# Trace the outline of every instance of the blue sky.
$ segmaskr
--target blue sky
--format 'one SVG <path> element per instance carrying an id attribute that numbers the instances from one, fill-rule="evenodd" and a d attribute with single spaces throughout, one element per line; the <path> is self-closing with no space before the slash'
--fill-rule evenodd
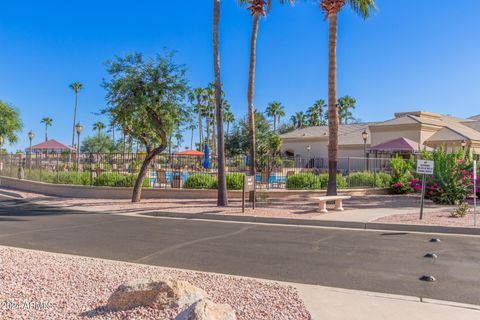
<path id="1" fill-rule="evenodd" d="M 186 65 L 191 87 L 204 86 L 213 79 L 211 28 L 213 0 L 170 1 L 164 0 L 42 1 L 24 0 L 20 1 L 2 1 L 0 8 L 0 99 L 12 104 L 20 110 L 25 127 L 18 144 L 10 147 L 11 151 L 28 145 L 27 132 L 31 129 L 36 132 L 35 142 L 41 142 L 43 135 L 42 117 L 49 116 L 55 120 L 49 136 L 65 143 L 70 142 L 74 96 L 68 85 L 74 81 L 81 81 L 86 88 L 80 95 L 78 119 L 86 126 L 86 134 L 90 134 L 92 123 L 102 119 L 94 113 L 105 106 L 105 93 L 100 84 L 106 76 L 104 61 L 136 50 L 152 57 L 166 47 L 177 51 L 177 61 Z M 353 115 L 365 121 L 385 120 L 398 111 L 423 110 L 468 117 L 480 113 L 480 65 L 478 61 L 480 54 L 480 22 L 478 18 L 480 0 L 462 0 L 461 5 L 452 0 L 378 0 L 379 11 L 365 22 L 348 8 L 340 14 L 338 57 L 338 91 L 340 96 L 349 94 L 359 101 Z M 312 1 L 299 1 L 294 7 L 274 5 L 268 17 L 261 22 L 258 43 L 258 62 L 255 105 L 262 111 L 269 101 L 278 100 L 285 105 L 288 114 L 305 110 L 317 99 L 327 97 L 327 59 L 328 27 L 317 4 Z M 249 41 L 251 29 L 251 18 L 245 9 L 237 6 L 235 0 L 222 0 L 221 41 L 222 76 L 227 95 L 238 118 L 246 113 Z M 185 144 L 190 140 L 186 133 Z"/>

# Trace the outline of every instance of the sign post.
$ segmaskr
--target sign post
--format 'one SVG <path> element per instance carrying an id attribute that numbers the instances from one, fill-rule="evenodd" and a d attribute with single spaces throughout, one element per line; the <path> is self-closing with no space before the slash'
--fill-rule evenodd
<path id="1" fill-rule="evenodd" d="M 255 191 L 256 187 L 255 186 L 255 177 L 253 176 L 244 176 L 243 186 L 242 201 L 242 213 L 246 212 L 245 211 L 245 201 L 246 193 L 249 192 L 254 192 L 253 203 L 253 209 L 255 209 L 255 197 L 256 199 Z"/>
<path id="2" fill-rule="evenodd" d="M 432 175 L 434 170 L 434 161 L 424 160 L 418 160 L 417 163 L 417 173 L 422 175 L 422 184 L 421 201 L 420 216 L 420 220 L 424 219 L 423 218 L 424 207 L 424 203 L 426 184 L 426 175 Z"/>
<path id="3" fill-rule="evenodd" d="M 474 225 L 476 228 L 477 222 L 476 212 L 477 202 L 477 161 L 475 160 L 473 164 L 473 171 L 474 169 L 473 177 L 473 184 L 474 202 Z"/>

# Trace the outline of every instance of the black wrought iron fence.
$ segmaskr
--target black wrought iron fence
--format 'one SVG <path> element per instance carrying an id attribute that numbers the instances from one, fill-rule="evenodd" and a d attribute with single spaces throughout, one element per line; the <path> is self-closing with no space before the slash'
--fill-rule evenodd
<path id="1" fill-rule="evenodd" d="M 57 184 L 121 187 L 133 187 L 146 154 L 138 153 L 125 154 L 119 153 L 57 154 L 0 154 L 0 175 L 4 176 Z M 272 157 L 259 157 L 256 166 L 256 181 L 259 189 L 325 189 L 328 182 L 328 158 Z M 217 160 L 215 156 L 210 157 L 208 166 L 203 157 L 199 157 L 165 154 L 159 154 L 149 166 L 143 187 L 158 188 L 215 188 L 218 172 Z M 388 186 L 390 179 L 390 159 L 373 159 L 352 157 L 339 159 L 337 182 L 339 188 L 367 188 Z M 226 158 L 227 184 L 230 189 L 241 189 L 244 174 L 250 175 L 251 163 L 248 156 L 236 156 Z"/>

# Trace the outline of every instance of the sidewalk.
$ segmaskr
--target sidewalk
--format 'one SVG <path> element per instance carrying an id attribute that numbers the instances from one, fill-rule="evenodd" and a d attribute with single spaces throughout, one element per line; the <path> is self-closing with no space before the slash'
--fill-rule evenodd
<path id="1" fill-rule="evenodd" d="M 311 315 L 313 320 L 386 320 L 424 320 L 428 319 L 443 320 L 467 320 L 480 319 L 480 306 L 460 304 L 451 302 L 423 299 L 412 297 L 378 293 L 343 289 L 299 284 L 290 284 L 296 287 L 299 293 Z"/>

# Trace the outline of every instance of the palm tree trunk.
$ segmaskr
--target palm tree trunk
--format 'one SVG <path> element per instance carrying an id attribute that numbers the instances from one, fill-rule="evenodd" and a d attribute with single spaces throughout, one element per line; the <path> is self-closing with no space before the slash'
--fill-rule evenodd
<path id="1" fill-rule="evenodd" d="M 229 130 L 230 122 L 227 122 L 227 129 L 226 136 L 229 137 Z"/>
<path id="2" fill-rule="evenodd" d="M 215 96 L 217 128 L 217 132 L 218 176 L 218 183 L 217 206 L 222 207 L 228 206 L 228 197 L 226 181 L 226 175 L 224 145 L 223 111 L 221 87 L 220 66 L 219 35 L 220 5 L 220 0 L 214 0 L 214 10 L 213 33 L 214 59 L 215 89 Z"/>
<path id="3" fill-rule="evenodd" d="M 255 81 L 256 59 L 256 45 L 258 33 L 259 21 L 259 15 L 255 13 L 253 20 L 251 40 L 250 57 L 250 65 L 248 85 L 248 108 L 249 130 L 250 158 L 250 173 L 254 178 L 256 175 L 256 148 L 255 125 L 255 120 L 254 97 Z M 251 198 L 254 196 L 251 194 Z"/>
<path id="4" fill-rule="evenodd" d="M 45 127 L 45 142 L 49 141 L 48 140 L 48 124 L 46 124 Z M 72 145 L 73 147 L 73 144 Z"/>
<path id="5" fill-rule="evenodd" d="M 190 150 L 193 150 L 193 141 L 194 131 L 194 127 L 192 127 L 191 136 Z"/>
<path id="6" fill-rule="evenodd" d="M 337 37 L 338 27 L 338 12 L 334 12 L 329 15 L 329 61 L 328 84 L 328 113 L 329 135 L 328 155 L 329 169 L 329 178 L 327 191 L 327 195 L 331 196 L 333 195 L 337 195 L 337 184 L 336 180 L 338 159 L 338 130 L 339 122 L 337 105 L 336 78 L 337 67 L 336 62 Z"/>
<path id="7" fill-rule="evenodd" d="M 274 124 L 273 129 L 275 133 L 276 131 L 276 129 L 277 117 L 278 116 L 274 115 Z"/>
<path id="8" fill-rule="evenodd" d="M 78 101 L 78 92 L 79 91 L 75 90 L 75 103 L 74 112 L 73 123 L 72 140 L 71 146 L 73 147 L 75 142 L 75 135 L 76 117 Z"/>
<path id="9" fill-rule="evenodd" d="M 202 151 L 204 150 L 203 145 L 203 139 L 202 116 L 202 110 L 201 105 L 200 96 L 198 96 L 197 99 L 198 114 L 199 126 L 199 145 L 200 151 Z"/>

